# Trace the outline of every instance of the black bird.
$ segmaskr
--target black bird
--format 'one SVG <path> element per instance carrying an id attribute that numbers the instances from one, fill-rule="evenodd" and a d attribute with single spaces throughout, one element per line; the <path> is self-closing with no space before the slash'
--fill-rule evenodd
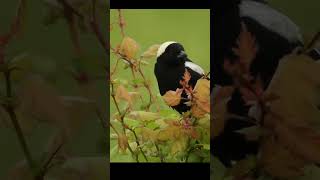
<path id="1" fill-rule="evenodd" d="M 177 88 L 181 88 L 180 81 L 182 79 L 186 69 L 187 69 L 191 76 L 189 83 L 190 87 L 194 87 L 199 79 L 204 76 L 204 71 L 201 67 L 194 63 L 188 58 L 184 48 L 181 44 L 173 41 L 169 41 L 162 44 L 159 48 L 157 52 L 157 61 L 155 65 L 154 72 L 157 79 L 159 90 L 161 95 L 164 95 L 167 91 L 171 90 L 175 91 Z M 174 109 L 180 113 L 180 114 L 189 110 L 190 110 L 190 106 L 188 106 L 184 103 L 188 100 L 182 99 L 179 105 L 171 107 Z M 187 98 L 186 92 L 183 92 L 182 95 L 183 98 Z"/>
<path id="2" fill-rule="evenodd" d="M 232 48 L 235 47 L 236 41 L 241 29 L 241 23 L 244 23 L 249 31 L 256 37 L 256 41 L 258 48 L 257 56 L 253 61 L 250 67 L 251 76 L 255 77 L 260 76 L 263 82 L 264 88 L 267 88 L 277 68 L 280 59 L 284 56 L 290 53 L 296 48 L 302 46 L 303 40 L 298 27 L 288 17 L 269 6 L 267 1 L 259 0 L 217 0 L 215 3 L 213 18 L 213 68 L 214 85 L 218 86 L 233 85 L 232 78 L 224 71 L 223 67 L 224 57 L 233 61 L 237 60 L 237 56 L 233 53 Z M 213 145 L 212 152 L 226 166 L 232 166 L 232 161 L 237 161 L 243 159 L 249 154 L 257 154 L 259 147 L 258 142 L 254 141 L 247 141 L 244 136 L 234 131 L 251 126 L 254 124 L 241 121 L 235 118 L 231 118 L 226 121 L 224 132 L 212 140 L 211 145 Z M 246 105 L 239 91 L 236 90 L 228 103 L 228 112 L 230 113 L 248 117 L 251 107 Z"/>

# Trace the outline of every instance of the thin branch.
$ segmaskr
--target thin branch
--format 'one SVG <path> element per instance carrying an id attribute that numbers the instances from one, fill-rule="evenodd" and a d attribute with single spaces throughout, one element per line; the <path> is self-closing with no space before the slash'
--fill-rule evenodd
<path id="1" fill-rule="evenodd" d="M 120 120 L 120 121 L 122 125 L 124 135 L 126 133 L 125 131 L 126 127 L 124 123 L 124 119 L 126 112 L 127 114 L 128 109 L 127 107 L 126 111 L 122 114 L 118 104 L 115 97 L 114 86 L 114 85 L 111 81 L 111 95 L 115 105 L 119 114 L 121 119 Z M 137 154 L 133 152 L 132 148 L 131 148 L 129 143 L 127 144 L 128 146 L 128 148 L 132 155 L 135 155 L 135 158 L 138 163 L 139 161 L 138 156 Z M 111 123 L 110 124 L 111 126 Z"/>
<path id="2" fill-rule="evenodd" d="M 107 54 L 107 56 L 109 52 L 107 43 L 106 38 L 104 38 L 100 29 L 101 29 L 98 22 L 97 18 L 96 9 L 96 0 L 92 0 L 92 21 L 90 23 L 92 29 L 98 40 L 102 46 L 105 50 Z"/>
<path id="3" fill-rule="evenodd" d="M 118 11 L 119 23 L 118 21 L 121 32 L 122 37 L 125 37 L 124 26 L 125 28 L 125 22 L 123 17 L 122 12 L 119 8 Z"/>
<path id="4" fill-rule="evenodd" d="M 22 24 L 22 19 L 25 15 L 26 5 L 26 0 L 20 0 L 19 3 L 18 10 L 17 8 L 17 13 L 13 22 L 11 25 L 10 30 L 7 34 L 3 35 L 1 35 L 0 40 L 0 46 L 5 46 L 20 32 Z"/>
<path id="5" fill-rule="evenodd" d="M 38 177 L 44 177 L 44 176 L 50 168 L 49 166 L 52 161 L 56 156 L 60 150 L 63 146 L 65 144 L 61 143 L 56 149 L 49 157 L 47 161 L 46 161 L 42 167 L 42 170 L 41 168 L 39 175 L 38 173 Z"/>
<path id="6" fill-rule="evenodd" d="M 16 134 L 17 134 L 19 142 L 24 154 L 28 164 L 32 171 L 35 179 L 37 179 L 37 172 L 36 168 L 37 168 L 36 164 L 32 157 L 31 153 L 29 149 L 21 127 L 17 118 L 14 108 L 11 103 L 6 104 L 8 105 L 4 105 L 4 108 L 7 112 L 14 126 Z M 6 90 L 7 98 L 12 98 L 12 89 L 11 80 L 10 78 L 11 72 L 9 71 L 4 72 L 4 73 L 6 85 Z"/>
<path id="7" fill-rule="evenodd" d="M 61 4 L 67 11 L 69 11 L 74 14 L 79 18 L 83 20 L 84 18 L 84 16 L 78 11 L 74 8 L 73 8 L 71 4 L 65 0 L 57 0 L 57 2 Z"/>
<path id="8" fill-rule="evenodd" d="M 155 146 L 157 150 L 159 158 L 160 158 L 160 162 L 164 163 L 162 162 L 166 161 L 164 159 L 164 157 L 162 153 L 160 148 L 157 143 L 154 143 Z"/>
<path id="9" fill-rule="evenodd" d="M 136 133 L 133 129 L 129 128 L 126 129 L 128 129 L 134 134 L 135 140 L 140 151 L 147 162 L 148 162 L 148 159 L 145 154 L 141 146 Z"/>

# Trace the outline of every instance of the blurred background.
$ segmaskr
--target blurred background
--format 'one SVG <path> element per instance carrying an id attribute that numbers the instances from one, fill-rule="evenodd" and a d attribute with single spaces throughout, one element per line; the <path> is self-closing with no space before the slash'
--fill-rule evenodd
<path id="1" fill-rule="evenodd" d="M 97 108 L 106 122 L 107 104 L 106 76 L 107 56 L 104 50 L 91 30 L 76 17 L 74 18 L 75 22 L 74 29 L 70 31 L 62 6 L 54 0 L 44 0 L 40 1 L 26 1 L 26 5 L 23 11 L 21 32 L 10 42 L 5 51 L 5 61 L 14 60 L 16 66 L 23 70 L 12 74 L 13 93 L 19 100 L 16 112 L 32 155 L 35 161 L 40 161 L 44 154 L 49 151 L 52 146 L 58 147 L 51 140 L 69 133 L 70 137 L 64 141 L 63 146 L 60 150 L 66 153 L 58 153 L 62 157 L 70 158 L 71 167 L 84 165 L 86 161 L 96 161 L 100 166 L 100 172 L 105 180 L 106 166 L 107 138 L 106 128 L 97 114 Z M 23 171 L 22 161 L 24 156 L 15 131 L 6 113 L 1 106 L 0 115 L 0 179 L 6 179 L 9 173 L 17 179 L 28 179 L 28 174 Z M 0 34 L 7 33 L 15 16 L 19 0 L 2 2 L 0 16 Z M 98 1 L 96 7 L 99 27 L 105 38 L 108 16 L 106 1 Z M 78 1 L 66 1 L 85 16 L 89 18 L 89 13 L 92 7 L 91 1 L 76 0 Z M 71 31 L 76 34 L 81 50 L 78 51 L 71 39 Z M 1 72 L 0 85 L 0 94 L 4 94 L 5 81 Z M 54 177 L 62 179 L 57 173 Z M 21 166 L 16 166 L 19 161 Z M 73 178 L 79 177 L 73 174 Z M 74 165 L 73 159 L 77 161 Z"/>

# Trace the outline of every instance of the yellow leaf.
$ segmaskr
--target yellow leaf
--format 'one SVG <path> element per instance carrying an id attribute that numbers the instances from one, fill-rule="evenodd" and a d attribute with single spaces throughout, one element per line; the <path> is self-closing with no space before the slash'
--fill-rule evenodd
<path id="1" fill-rule="evenodd" d="M 159 140 L 161 141 L 174 140 L 178 139 L 182 136 L 183 136 L 184 132 L 183 134 L 181 127 L 180 129 L 180 126 L 175 125 L 172 123 L 173 124 L 169 124 L 169 126 L 159 132 L 158 137 Z"/>
<path id="2" fill-rule="evenodd" d="M 156 56 L 158 49 L 160 45 L 156 44 L 148 48 L 148 50 L 144 52 L 141 56 L 142 58 L 147 59 L 151 58 Z"/>
<path id="3" fill-rule="evenodd" d="M 129 37 L 125 37 L 122 41 L 122 42 L 119 49 L 120 54 L 124 56 L 129 60 L 133 60 L 135 57 L 139 49 L 139 47 L 136 41 L 133 39 Z"/>
<path id="4" fill-rule="evenodd" d="M 206 79 L 199 79 L 194 89 L 193 103 L 192 104 L 191 111 L 193 116 L 199 118 L 204 117 L 205 114 L 210 113 L 210 81 Z"/>
<path id="5" fill-rule="evenodd" d="M 172 146 L 171 149 L 171 154 L 173 154 L 173 155 L 179 152 L 185 151 L 187 147 L 187 138 L 181 138 L 179 139 L 174 141 Z"/>
<path id="6" fill-rule="evenodd" d="M 172 91 L 172 90 L 166 92 L 163 96 L 163 98 L 165 102 L 168 106 L 175 106 L 179 104 L 181 100 L 182 89 L 177 88 L 177 90 L 176 91 Z"/>
<path id="7" fill-rule="evenodd" d="M 142 128 L 141 131 L 142 140 L 145 141 L 150 141 L 154 142 L 158 139 L 157 138 L 159 131 L 155 131 L 147 128 Z"/>

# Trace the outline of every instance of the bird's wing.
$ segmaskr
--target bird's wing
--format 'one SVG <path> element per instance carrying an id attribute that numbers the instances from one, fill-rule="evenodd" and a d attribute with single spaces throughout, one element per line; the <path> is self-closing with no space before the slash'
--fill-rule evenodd
<path id="1" fill-rule="evenodd" d="M 200 75 L 204 75 L 205 73 L 203 69 L 198 65 L 190 61 L 186 61 L 185 63 L 185 67 L 187 67 L 196 72 Z"/>
<path id="2" fill-rule="evenodd" d="M 303 39 L 299 28 L 293 21 L 283 14 L 272 8 L 269 5 L 253 1 L 247 1 L 242 1 L 240 5 L 240 13 L 241 17 L 248 17 L 252 18 L 268 29 L 286 38 L 288 41 L 293 42 L 303 42 Z"/>

